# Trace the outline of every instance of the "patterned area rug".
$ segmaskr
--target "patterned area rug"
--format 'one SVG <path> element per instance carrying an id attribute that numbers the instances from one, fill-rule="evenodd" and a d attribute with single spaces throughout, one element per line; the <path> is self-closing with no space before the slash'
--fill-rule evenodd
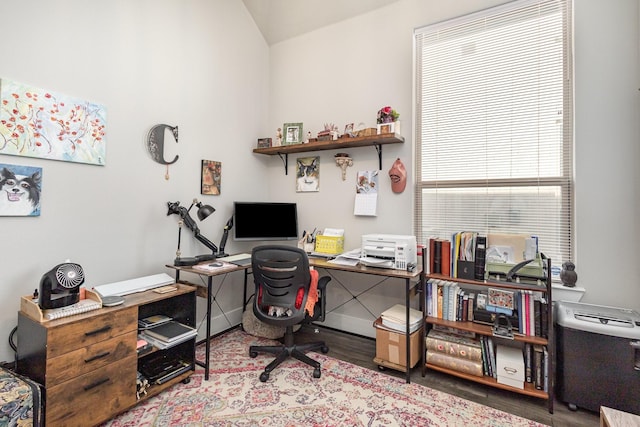
<path id="1" fill-rule="evenodd" d="M 252 336 L 240 330 L 234 330 L 212 341 L 210 378 L 205 382 L 203 369 L 198 367 L 189 384 L 178 384 L 106 423 L 110 427 L 147 426 L 187 426 L 194 427 L 227 426 L 272 426 L 276 427 L 311 426 L 492 426 L 541 426 L 541 424 L 416 384 L 407 384 L 404 380 L 338 360 L 319 353 L 308 353 L 322 364 L 322 376 L 318 380 L 312 377 L 313 369 L 294 359 L 289 359 L 272 372 L 266 384 L 259 381 L 259 374 L 272 356 L 261 354 L 252 360 L 247 353 L 251 344 L 270 344 L 274 341 Z M 200 360 L 204 355 L 204 346 L 197 348 L 197 356 Z"/>

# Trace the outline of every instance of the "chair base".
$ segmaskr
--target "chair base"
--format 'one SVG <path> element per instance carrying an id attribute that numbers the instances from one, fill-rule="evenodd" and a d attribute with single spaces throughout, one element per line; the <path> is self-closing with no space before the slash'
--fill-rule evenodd
<path id="1" fill-rule="evenodd" d="M 327 353 L 329 350 L 324 341 L 319 341 L 295 345 L 293 341 L 293 326 L 287 326 L 284 338 L 284 344 L 272 346 L 250 346 L 249 353 L 250 357 L 255 358 L 258 353 L 267 353 L 276 355 L 276 358 L 267 365 L 260 376 L 260 381 L 265 382 L 267 381 L 271 372 L 285 360 L 291 356 L 313 367 L 314 368 L 313 377 L 318 378 L 321 376 L 320 363 L 311 358 L 304 353 L 319 350 L 323 353 Z"/>

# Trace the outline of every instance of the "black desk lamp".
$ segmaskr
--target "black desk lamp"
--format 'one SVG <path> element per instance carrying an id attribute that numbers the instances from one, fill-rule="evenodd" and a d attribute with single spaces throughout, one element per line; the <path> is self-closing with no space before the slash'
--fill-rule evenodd
<path id="1" fill-rule="evenodd" d="M 197 216 L 200 221 L 204 220 L 216 210 L 210 205 L 204 205 L 195 198 L 188 209 L 180 205 L 180 202 L 167 202 L 168 208 L 167 216 L 175 214 L 180 216 L 178 235 L 178 247 L 176 253 L 176 257 L 174 261 L 174 265 L 179 266 L 186 266 L 193 265 L 205 261 L 214 260 L 218 251 L 217 246 L 212 242 L 201 234 L 199 228 L 194 220 L 190 215 L 190 211 L 194 205 L 198 207 Z M 212 255 L 199 255 L 195 257 L 181 257 L 180 246 L 182 223 L 193 232 L 195 238 L 212 251 Z"/>

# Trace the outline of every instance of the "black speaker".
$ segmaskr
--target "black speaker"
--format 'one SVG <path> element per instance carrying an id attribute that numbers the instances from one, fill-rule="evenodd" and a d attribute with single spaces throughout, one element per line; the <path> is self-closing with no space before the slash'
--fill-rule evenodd
<path id="1" fill-rule="evenodd" d="M 84 273 L 82 268 L 79 264 L 71 263 L 64 263 L 56 266 L 42 276 L 39 289 L 40 293 L 39 304 L 42 309 L 46 309 L 59 308 L 79 302 L 79 288 L 84 282 Z"/>

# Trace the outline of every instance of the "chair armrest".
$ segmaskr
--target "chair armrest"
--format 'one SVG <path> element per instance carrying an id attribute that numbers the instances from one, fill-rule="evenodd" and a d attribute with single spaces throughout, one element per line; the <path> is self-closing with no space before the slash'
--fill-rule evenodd
<path id="1" fill-rule="evenodd" d="M 323 276 L 318 279 L 318 281 L 317 288 L 320 290 L 324 290 L 326 287 L 329 281 L 331 281 L 331 277 L 329 276 Z"/>

